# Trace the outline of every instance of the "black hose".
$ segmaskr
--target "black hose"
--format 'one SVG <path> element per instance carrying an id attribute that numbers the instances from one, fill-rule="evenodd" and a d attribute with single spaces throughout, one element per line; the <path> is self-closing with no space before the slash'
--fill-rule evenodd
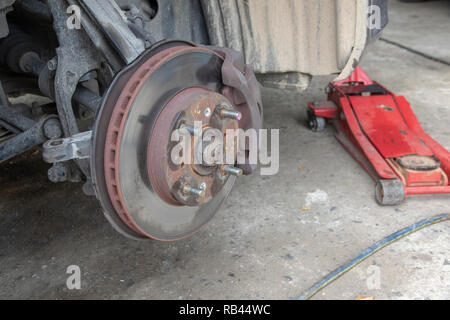
<path id="1" fill-rule="evenodd" d="M 330 273 L 312 286 L 301 295 L 299 296 L 297 300 L 306 300 L 311 298 L 318 292 L 360 263 L 378 251 L 392 243 L 398 240 L 419 230 L 434 224 L 450 220 L 450 215 L 446 214 L 442 214 L 431 218 L 423 220 L 388 236 L 373 245 L 367 249 L 358 256 Z"/>

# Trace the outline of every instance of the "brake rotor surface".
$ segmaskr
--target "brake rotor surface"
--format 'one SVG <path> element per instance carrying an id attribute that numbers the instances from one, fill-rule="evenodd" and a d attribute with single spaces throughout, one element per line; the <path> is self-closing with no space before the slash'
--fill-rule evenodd
<path id="1" fill-rule="evenodd" d="M 106 217 L 118 231 L 131 238 L 151 238 L 165 241 L 178 240 L 194 233 L 211 219 L 229 193 L 235 181 L 235 176 L 221 176 L 220 170 L 202 171 L 192 166 L 190 171 L 174 167 L 167 159 L 170 148 L 168 139 L 172 130 L 200 103 L 203 113 L 210 102 L 212 114 L 202 120 L 209 125 L 215 126 L 214 117 L 214 106 L 218 104 L 230 104 L 221 93 L 223 89 L 221 69 L 223 62 L 223 58 L 211 50 L 191 46 L 182 42 L 174 42 L 170 44 L 164 44 L 143 55 L 138 61 L 117 76 L 107 94 L 97 118 L 94 131 L 93 154 L 91 161 L 93 180 L 98 197 L 104 209 Z M 181 189 L 176 183 L 180 177 L 187 175 L 191 184 L 195 180 L 196 187 L 203 179 L 208 187 L 205 198 L 200 201 L 176 192 Z M 233 128 L 238 127 L 232 120 L 220 125 L 218 129 Z M 162 156 L 167 166 L 158 161 L 158 155 Z M 178 112 L 173 112 L 173 107 L 180 105 Z M 188 116 L 187 120 L 194 120 Z"/>

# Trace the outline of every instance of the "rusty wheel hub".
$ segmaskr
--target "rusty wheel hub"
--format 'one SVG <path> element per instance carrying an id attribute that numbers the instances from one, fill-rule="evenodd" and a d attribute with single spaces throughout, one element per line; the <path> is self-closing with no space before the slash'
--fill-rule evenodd
<path id="1" fill-rule="evenodd" d="M 206 136 L 219 137 L 223 141 L 227 131 L 238 129 L 239 112 L 236 119 L 221 117 L 221 110 L 235 111 L 229 101 L 221 94 L 199 87 L 192 87 L 184 90 L 173 97 L 164 107 L 157 119 L 149 141 L 147 162 L 150 181 L 156 193 L 169 204 L 176 205 L 197 206 L 209 202 L 220 192 L 227 181 L 228 175 L 220 171 L 223 161 L 212 161 L 203 157 L 204 152 L 212 150 L 208 148 L 214 142 Z M 225 155 L 225 142 L 216 141 L 222 155 Z M 237 140 L 230 142 L 236 153 L 237 149 Z M 175 131 L 180 137 L 172 142 Z M 180 147 L 180 141 L 183 146 L 187 145 L 187 149 Z M 228 165 L 234 165 L 235 159 Z M 184 142 L 181 137 L 188 140 Z"/>

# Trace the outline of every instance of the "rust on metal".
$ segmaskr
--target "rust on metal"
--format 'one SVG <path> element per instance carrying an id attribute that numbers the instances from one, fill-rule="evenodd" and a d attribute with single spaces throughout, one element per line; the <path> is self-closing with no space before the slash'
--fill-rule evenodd
<path id="1" fill-rule="evenodd" d="M 125 224 L 133 230 L 141 234 L 146 234 L 134 221 L 124 204 L 125 202 L 120 186 L 119 172 L 118 172 L 120 148 L 121 139 L 127 116 L 140 89 L 145 82 L 157 68 L 172 57 L 184 51 L 192 50 L 192 47 L 177 46 L 159 52 L 148 60 L 130 77 L 116 103 L 109 125 L 106 138 L 104 164 L 106 184 L 111 201 L 114 208 L 121 219 Z M 212 52 L 210 50 L 202 49 L 208 52 Z"/>
<path id="2" fill-rule="evenodd" d="M 204 144 L 201 131 L 198 139 L 193 135 L 188 136 L 191 140 L 189 154 L 189 163 L 174 163 L 171 157 L 173 149 L 178 142 L 170 140 L 172 133 L 183 126 L 193 127 L 196 122 L 201 124 L 202 132 L 212 129 L 218 129 L 224 138 L 228 129 L 237 130 L 239 121 L 228 119 L 222 120 L 214 110 L 219 106 L 231 103 L 222 95 L 200 87 L 192 87 L 183 90 L 171 99 L 164 107 L 158 117 L 152 132 L 148 148 L 148 173 L 154 189 L 163 200 L 172 205 L 180 205 L 197 206 L 211 200 L 222 188 L 226 181 L 219 178 L 216 164 L 210 165 L 195 161 L 196 150 L 203 150 L 203 146 L 199 148 L 198 144 Z M 205 184 L 205 196 L 197 197 L 182 192 L 183 186 L 188 185 L 198 187 Z M 184 158 L 188 155 L 180 155 L 180 158 Z"/>

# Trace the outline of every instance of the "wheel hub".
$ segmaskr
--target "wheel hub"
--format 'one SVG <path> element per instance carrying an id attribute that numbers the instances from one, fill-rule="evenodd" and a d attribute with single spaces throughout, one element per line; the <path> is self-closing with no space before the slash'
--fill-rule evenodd
<path id="1" fill-rule="evenodd" d="M 161 199 L 172 205 L 178 205 L 197 206 L 208 202 L 220 192 L 227 180 L 227 174 L 223 175 L 220 168 L 224 161 L 215 162 L 207 161 L 204 158 L 204 152 L 209 151 L 208 147 L 212 145 L 213 141 L 205 141 L 207 136 L 219 136 L 223 141 L 227 131 L 238 129 L 238 120 L 220 117 L 221 108 L 233 110 L 230 102 L 221 94 L 199 87 L 190 87 L 177 94 L 165 105 L 156 122 L 149 141 L 147 163 L 150 182 Z M 231 142 L 236 154 L 237 150 L 237 140 Z M 189 191 L 193 189 L 204 191 L 200 195 Z M 172 141 L 175 130 L 178 135 L 176 141 Z M 221 154 L 225 154 L 225 142 L 223 142 Z M 187 148 L 180 147 L 180 140 L 183 147 L 187 144 Z M 235 157 L 230 165 L 234 165 Z M 189 140 L 182 141 L 181 137 Z"/>

